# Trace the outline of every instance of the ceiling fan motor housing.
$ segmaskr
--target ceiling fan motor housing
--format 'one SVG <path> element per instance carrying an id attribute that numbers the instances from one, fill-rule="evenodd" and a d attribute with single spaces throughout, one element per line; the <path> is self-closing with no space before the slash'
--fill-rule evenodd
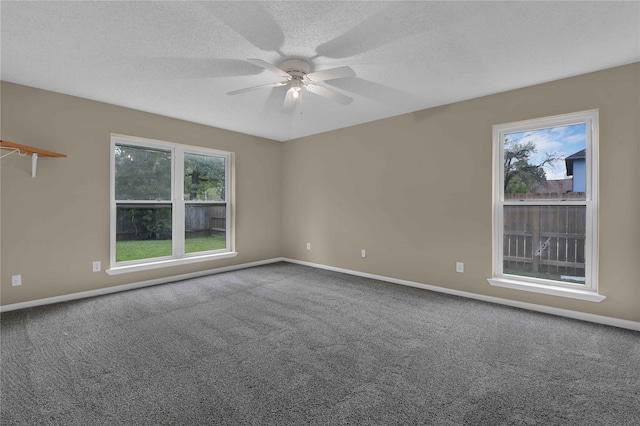
<path id="1" fill-rule="evenodd" d="M 284 107 L 285 110 L 291 110 L 295 100 L 299 97 L 301 89 L 305 89 L 311 91 L 320 96 L 331 99 L 343 105 L 348 105 L 353 99 L 341 93 L 318 84 L 316 83 L 328 80 L 333 80 L 341 78 L 354 77 L 355 73 L 350 67 L 345 66 L 312 72 L 312 68 L 309 62 L 298 58 L 291 58 L 282 61 L 277 67 L 268 62 L 261 59 L 247 59 L 247 61 L 257 66 L 265 69 L 278 76 L 281 80 L 278 82 L 266 84 L 228 92 L 229 95 L 234 95 L 260 89 L 288 86 Z"/>
<path id="2" fill-rule="evenodd" d="M 311 67 L 309 63 L 301 59 L 297 59 L 288 59 L 281 62 L 279 68 L 291 75 L 293 77 L 297 77 L 301 79 L 307 74 L 311 71 Z"/>

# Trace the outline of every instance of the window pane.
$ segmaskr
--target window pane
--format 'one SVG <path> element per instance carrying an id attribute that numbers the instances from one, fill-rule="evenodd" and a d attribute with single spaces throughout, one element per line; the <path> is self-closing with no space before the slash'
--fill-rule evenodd
<path id="1" fill-rule="evenodd" d="M 225 201 L 225 157 L 220 157 L 188 153 L 184 154 L 184 200 L 213 201 Z"/>
<path id="2" fill-rule="evenodd" d="M 171 152 L 162 150 L 124 145 L 115 145 L 115 200 L 171 200 Z"/>
<path id="3" fill-rule="evenodd" d="M 519 205 L 517 206 L 504 206 L 503 259 L 503 273 L 508 274 L 585 284 L 585 256 L 586 206 L 535 206 Z"/>
<path id="4" fill-rule="evenodd" d="M 223 249 L 226 248 L 226 205 L 211 205 L 195 204 L 195 205 L 185 205 L 185 253 L 191 253 Z"/>
<path id="5" fill-rule="evenodd" d="M 586 123 L 506 134 L 504 142 L 504 189 L 505 199 L 586 199 Z"/>
<path id="6" fill-rule="evenodd" d="M 159 204 L 157 205 L 118 205 L 116 215 L 116 262 L 160 257 L 172 255 L 172 210 L 171 205 Z"/>

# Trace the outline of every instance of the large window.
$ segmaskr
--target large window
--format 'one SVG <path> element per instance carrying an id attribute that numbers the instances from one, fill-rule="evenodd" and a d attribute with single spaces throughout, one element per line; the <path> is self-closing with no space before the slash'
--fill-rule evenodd
<path id="1" fill-rule="evenodd" d="M 231 251 L 230 186 L 231 153 L 207 149 L 114 135 L 111 144 L 112 151 L 111 190 L 111 269 L 107 272 L 114 273 L 140 270 L 236 255 Z"/>
<path id="2" fill-rule="evenodd" d="M 488 281 L 493 285 L 569 297 L 598 301 L 605 297 L 597 294 L 597 187 L 598 111 L 582 112 L 494 126 L 494 276 Z"/>

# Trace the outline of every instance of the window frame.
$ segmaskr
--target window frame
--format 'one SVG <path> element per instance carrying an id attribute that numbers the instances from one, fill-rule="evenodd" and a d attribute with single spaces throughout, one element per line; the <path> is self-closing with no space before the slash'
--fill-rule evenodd
<path id="1" fill-rule="evenodd" d="M 604 300 L 605 296 L 598 294 L 598 149 L 599 143 L 598 109 L 493 125 L 493 236 L 493 275 L 487 281 L 494 286 L 598 302 Z M 586 214 L 585 245 L 585 284 L 579 284 L 503 273 L 504 237 L 504 207 L 509 205 L 528 206 L 585 206 Z M 504 139 L 507 134 L 573 125 L 575 124 L 586 124 L 586 191 L 584 200 L 541 199 L 527 200 L 504 200 Z"/>
<path id="2" fill-rule="evenodd" d="M 110 153 L 110 268 L 105 271 L 110 275 L 148 270 L 159 268 L 234 257 L 238 255 L 234 248 L 233 199 L 232 195 L 233 153 L 209 148 L 179 144 L 175 143 L 117 134 L 111 134 Z M 171 205 L 172 213 L 172 254 L 168 256 L 117 262 L 116 255 L 117 209 L 119 204 L 127 204 L 120 200 L 115 199 L 115 145 L 125 145 L 136 147 L 154 149 L 171 152 L 171 200 L 128 200 L 130 204 Z M 185 208 L 187 204 L 210 204 L 225 205 L 226 220 L 225 225 L 225 248 L 208 251 L 189 253 L 185 253 Z M 225 166 L 225 201 L 210 201 L 184 200 L 184 155 L 188 153 L 223 158 Z"/>

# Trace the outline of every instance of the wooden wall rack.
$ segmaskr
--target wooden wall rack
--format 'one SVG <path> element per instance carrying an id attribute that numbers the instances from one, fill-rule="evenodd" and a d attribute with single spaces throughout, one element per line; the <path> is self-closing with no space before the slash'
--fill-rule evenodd
<path id="1" fill-rule="evenodd" d="M 2 158 L 17 152 L 20 156 L 31 155 L 32 157 L 32 177 L 36 178 L 37 161 L 38 157 L 67 157 L 66 155 L 54 152 L 19 144 L 4 140 L 0 140 L 0 149 L 9 150 L 10 152 L 0 156 Z"/>

